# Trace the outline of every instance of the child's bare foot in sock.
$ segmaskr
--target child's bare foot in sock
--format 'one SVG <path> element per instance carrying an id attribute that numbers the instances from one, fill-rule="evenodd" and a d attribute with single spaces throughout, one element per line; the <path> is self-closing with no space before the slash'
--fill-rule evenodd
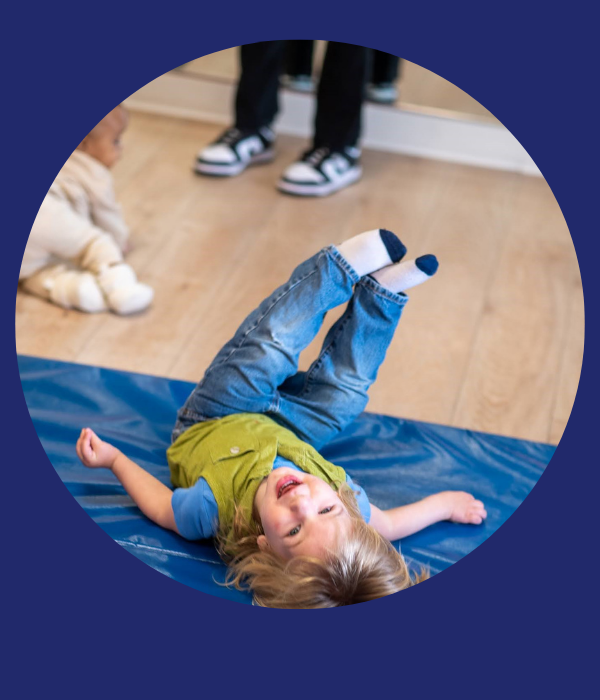
<path id="1" fill-rule="evenodd" d="M 396 293 L 400 293 L 406 290 L 424 282 L 434 275 L 438 268 L 438 263 L 437 258 L 433 255 L 425 255 L 414 260 L 398 263 L 400 264 L 390 265 L 373 273 L 372 277 L 378 281 L 381 285 Z"/>
<path id="2" fill-rule="evenodd" d="M 361 277 L 398 262 L 402 259 L 406 252 L 406 248 L 395 234 L 385 229 L 376 229 L 362 233 L 347 240 L 336 247 L 341 254 L 357 273 Z"/>

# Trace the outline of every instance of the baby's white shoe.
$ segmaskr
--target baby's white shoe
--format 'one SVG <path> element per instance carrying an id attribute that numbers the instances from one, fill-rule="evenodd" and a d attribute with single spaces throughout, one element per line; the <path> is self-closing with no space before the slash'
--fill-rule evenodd
<path id="1" fill-rule="evenodd" d="M 95 277 L 91 273 L 66 270 L 46 281 L 45 286 L 48 291 L 50 300 L 56 304 L 65 308 L 74 308 L 89 313 L 96 313 L 108 310 L 105 299 Z"/>
<path id="2" fill-rule="evenodd" d="M 154 290 L 149 286 L 139 282 L 133 269 L 126 262 L 102 269 L 98 276 L 98 283 L 104 295 L 109 308 L 114 312 L 121 315 L 126 315 L 141 312 L 151 304 L 154 296 Z"/>

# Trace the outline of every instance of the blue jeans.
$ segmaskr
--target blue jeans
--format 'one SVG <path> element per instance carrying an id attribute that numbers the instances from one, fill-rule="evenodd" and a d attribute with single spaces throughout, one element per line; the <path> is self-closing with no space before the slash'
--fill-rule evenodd
<path id="1" fill-rule="evenodd" d="M 361 278 L 334 246 L 329 246 L 299 265 L 286 283 L 267 298 L 245 319 L 232 338 L 219 352 L 179 412 L 172 439 L 195 423 L 244 412 L 266 414 L 318 449 L 335 437 L 363 411 L 368 401 L 367 392 L 376 377 L 408 297 L 390 292 L 369 276 Z M 348 301 L 344 313 L 328 332 L 319 356 L 307 372 L 298 372 L 298 357 L 316 336 L 328 311 Z"/>

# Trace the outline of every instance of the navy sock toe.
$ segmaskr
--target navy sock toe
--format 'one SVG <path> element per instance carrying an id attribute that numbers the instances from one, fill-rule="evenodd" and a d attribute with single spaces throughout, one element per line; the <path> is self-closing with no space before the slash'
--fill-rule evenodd
<path id="1" fill-rule="evenodd" d="M 416 258 L 415 263 L 419 270 L 430 276 L 434 275 L 438 268 L 439 264 L 436 255 L 428 254 L 423 256 Z"/>
<path id="2" fill-rule="evenodd" d="M 403 258 L 407 251 L 405 246 L 395 234 L 385 229 L 379 229 L 381 239 L 384 244 L 392 263 L 397 263 Z"/>

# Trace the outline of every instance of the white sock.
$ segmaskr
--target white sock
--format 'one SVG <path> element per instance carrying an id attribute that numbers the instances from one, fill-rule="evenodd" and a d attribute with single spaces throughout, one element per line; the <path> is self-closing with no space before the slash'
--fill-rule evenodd
<path id="1" fill-rule="evenodd" d="M 126 315 L 142 311 L 148 307 L 152 301 L 154 296 L 152 288 L 138 281 L 134 271 L 126 262 L 116 265 L 103 268 L 97 276 L 98 283 L 103 292 L 110 310 L 121 315 Z"/>
<path id="2" fill-rule="evenodd" d="M 385 229 L 376 229 L 362 233 L 347 240 L 336 247 L 341 254 L 358 274 L 361 277 L 397 262 L 402 259 L 407 250 L 396 235 Z"/>
<path id="3" fill-rule="evenodd" d="M 92 273 L 67 270 L 48 279 L 46 285 L 50 299 L 56 304 L 65 308 L 74 308 L 87 313 L 94 313 L 106 311 L 107 307 L 102 293 Z"/>
<path id="4" fill-rule="evenodd" d="M 396 293 L 404 292 L 406 290 L 424 282 L 434 275 L 438 268 L 438 261 L 434 255 L 425 255 L 413 260 L 404 262 L 386 267 L 373 273 L 372 277 L 376 279 L 381 285 Z"/>

